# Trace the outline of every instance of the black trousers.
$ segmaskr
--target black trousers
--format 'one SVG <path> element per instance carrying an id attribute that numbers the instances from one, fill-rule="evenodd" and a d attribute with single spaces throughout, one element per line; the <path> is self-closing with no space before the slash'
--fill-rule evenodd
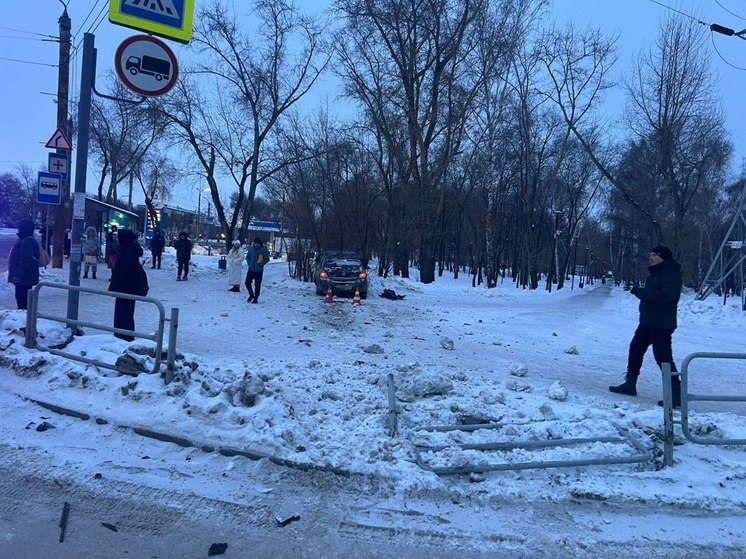
<path id="1" fill-rule="evenodd" d="M 189 262 L 191 261 L 178 261 L 178 265 L 177 278 L 181 278 L 183 272 L 183 276 L 185 279 L 188 275 L 189 271 Z"/>
<path id="2" fill-rule="evenodd" d="M 152 255 L 152 267 L 153 269 L 157 268 L 160 269 L 161 267 L 162 253 L 158 252 L 153 252 Z"/>
<path id="3" fill-rule="evenodd" d="M 23 285 L 15 284 L 15 297 L 18 310 L 26 310 L 28 301 L 28 291 L 34 286 L 28 285 Z"/>
<path id="4" fill-rule="evenodd" d="M 627 370 L 628 373 L 635 376 L 639 375 L 642 365 L 644 356 L 649 346 L 652 345 L 654 358 L 659 367 L 663 363 L 670 363 L 672 372 L 676 372 L 677 368 L 673 360 L 672 351 L 672 336 L 674 329 L 651 327 L 639 325 L 630 343 L 629 350 Z"/>
<path id="5" fill-rule="evenodd" d="M 260 294 L 263 272 L 248 271 L 246 277 L 245 284 L 249 294 L 249 297 L 257 300 Z M 252 289 L 252 283 L 253 282 L 254 286 Z"/>
<path id="6" fill-rule="evenodd" d="M 134 318 L 135 305 L 136 301 L 127 299 L 116 298 L 114 310 L 114 328 L 120 328 L 134 331 L 135 327 Z M 134 336 L 118 333 L 114 333 L 115 337 L 119 338 L 126 341 L 134 341 Z"/>

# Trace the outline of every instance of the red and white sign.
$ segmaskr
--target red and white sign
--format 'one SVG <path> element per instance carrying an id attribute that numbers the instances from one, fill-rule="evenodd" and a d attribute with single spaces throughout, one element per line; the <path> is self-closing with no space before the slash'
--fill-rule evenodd
<path id="1" fill-rule="evenodd" d="M 173 88 L 178 78 L 178 63 L 174 54 L 165 43 L 151 36 L 143 35 L 136 35 L 127 39 L 120 44 L 115 55 L 115 69 L 119 77 L 126 87 L 138 94 L 148 97 L 163 95 Z"/>
<path id="2" fill-rule="evenodd" d="M 46 144 L 45 147 L 52 149 L 69 150 L 73 150 L 70 142 L 64 133 L 61 128 L 57 128 L 57 129 Z"/>

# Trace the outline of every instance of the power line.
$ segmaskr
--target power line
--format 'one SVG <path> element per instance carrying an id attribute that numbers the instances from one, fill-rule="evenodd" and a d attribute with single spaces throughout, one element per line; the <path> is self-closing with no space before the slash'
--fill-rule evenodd
<path id="1" fill-rule="evenodd" d="M 740 19 L 746 19 L 746 18 L 743 17 L 731 11 L 721 4 L 719 0 L 715 0 L 716 4 L 725 11 L 730 14 Z"/>
<path id="2" fill-rule="evenodd" d="M 58 39 L 55 36 L 41 33 L 23 30 L 8 27 L 0 26 L 0 29 L 8 31 L 18 32 L 19 33 L 23 33 L 40 36 L 49 38 Z"/>
<path id="3" fill-rule="evenodd" d="M 27 64 L 45 66 L 54 67 L 58 67 L 58 65 L 56 64 L 50 64 L 24 60 L 10 58 L 0 57 L 0 60 L 10 61 Z"/>
<path id="4" fill-rule="evenodd" d="M 45 39 L 29 37 L 21 37 L 5 35 L 0 35 L 0 39 L 9 39 L 23 41 L 28 41 L 49 42 L 53 40 L 51 39 Z M 57 41 L 59 40 L 54 40 Z"/>
<path id="5" fill-rule="evenodd" d="M 715 42 L 714 38 L 714 34 L 711 34 L 712 46 L 713 44 L 714 49 L 721 60 L 727 65 L 735 69 L 743 71 L 746 71 L 746 68 L 742 67 L 739 67 L 731 63 L 723 57 L 723 56 L 720 52 Z"/>
<path id="6" fill-rule="evenodd" d="M 96 0 L 96 2 L 91 8 L 75 34 L 73 36 L 73 42 L 75 42 L 75 40 L 78 36 L 80 32 L 83 28 L 91 15 L 98 5 L 101 0 Z"/>
<path id="7" fill-rule="evenodd" d="M 650 0 L 651 2 L 683 16 L 684 16 L 698 23 L 709 27 L 709 24 L 700 20 L 695 17 L 674 8 L 656 0 Z"/>

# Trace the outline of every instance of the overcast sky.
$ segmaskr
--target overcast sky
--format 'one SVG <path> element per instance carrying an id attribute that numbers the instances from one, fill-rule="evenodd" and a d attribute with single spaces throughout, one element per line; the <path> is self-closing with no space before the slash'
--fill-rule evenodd
<path id="1" fill-rule="evenodd" d="M 48 40 L 58 34 L 58 19 L 63 10 L 60 0 L 33 0 L 29 2 L 4 2 L 2 24 L 0 28 L 0 70 L 3 76 L 3 86 L 0 90 L 0 173 L 15 170 L 20 162 L 35 168 L 47 165 L 47 150 L 44 145 L 56 128 L 56 108 L 54 94 L 57 88 L 57 71 L 58 43 Z M 652 0 L 555 0 L 552 11 L 560 22 L 573 20 L 578 26 L 593 25 L 608 33 L 619 33 L 620 58 L 617 70 L 619 75 L 626 70 L 643 45 L 649 45 L 654 40 L 659 20 L 672 12 Z M 742 99 L 746 88 L 746 71 L 732 67 L 746 68 L 746 41 L 713 33 L 710 45 L 713 67 L 719 75 L 722 100 L 735 150 L 734 166 L 738 168 L 746 152 L 746 131 L 743 124 L 746 113 Z M 116 48 L 126 38 L 138 32 L 109 23 L 106 14 L 108 2 L 104 0 L 70 0 L 68 11 L 71 18 L 75 46 L 82 45 L 82 34 L 103 18 L 95 30 L 99 76 L 111 69 Z M 736 0 L 701 1 L 689 0 L 660 0 L 660 2 L 709 23 L 716 23 L 739 30 L 746 28 L 746 6 Z M 197 205 L 196 189 L 188 187 L 176 195 L 173 203 L 187 207 Z M 77 96 L 79 77 L 79 56 L 71 66 L 71 94 Z M 612 94 L 605 108 L 612 118 L 618 116 L 622 98 Z M 330 5 L 332 0 L 303 0 L 298 4 L 317 10 Z M 333 103 L 336 92 L 318 92 L 319 100 L 328 98 Z M 168 42 L 178 57 L 182 47 L 178 43 Z M 703 25 L 703 32 L 710 34 Z"/>

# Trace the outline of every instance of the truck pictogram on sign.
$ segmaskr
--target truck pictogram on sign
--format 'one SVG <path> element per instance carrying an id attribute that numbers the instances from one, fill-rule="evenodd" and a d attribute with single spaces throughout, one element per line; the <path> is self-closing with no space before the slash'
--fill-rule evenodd
<path id="1" fill-rule="evenodd" d="M 159 58 L 143 55 L 142 57 L 132 56 L 128 57 L 125 68 L 130 74 L 135 75 L 141 73 L 153 76 L 158 81 L 169 78 L 171 73 L 171 65 L 169 61 Z"/>

